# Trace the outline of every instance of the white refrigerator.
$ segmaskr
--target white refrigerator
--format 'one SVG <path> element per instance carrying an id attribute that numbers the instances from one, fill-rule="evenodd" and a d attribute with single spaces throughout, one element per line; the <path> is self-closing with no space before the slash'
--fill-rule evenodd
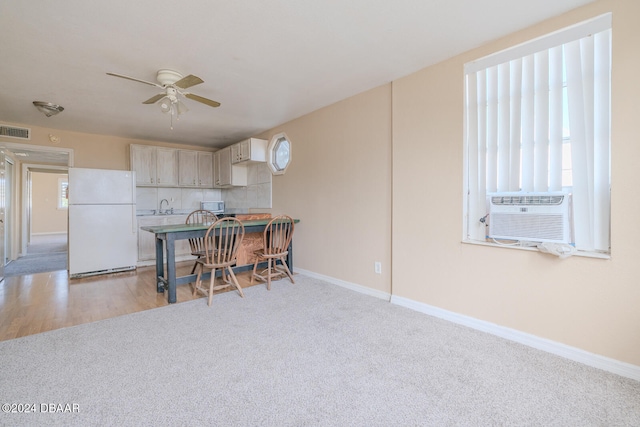
<path id="1" fill-rule="evenodd" d="M 68 235 L 69 265 L 69 276 L 73 278 L 135 269 L 137 261 L 136 185 L 134 171 L 128 171 L 76 168 L 70 168 L 68 173 L 69 185 Z"/>

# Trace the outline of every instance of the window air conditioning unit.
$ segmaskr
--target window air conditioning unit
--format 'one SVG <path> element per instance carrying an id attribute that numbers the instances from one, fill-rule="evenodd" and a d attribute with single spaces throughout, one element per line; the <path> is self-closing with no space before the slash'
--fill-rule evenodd
<path id="1" fill-rule="evenodd" d="M 568 193 L 493 193 L 488 195 L 489 213 L 489 238 L 524 241 L 573 244 L 571 197 Z"/>

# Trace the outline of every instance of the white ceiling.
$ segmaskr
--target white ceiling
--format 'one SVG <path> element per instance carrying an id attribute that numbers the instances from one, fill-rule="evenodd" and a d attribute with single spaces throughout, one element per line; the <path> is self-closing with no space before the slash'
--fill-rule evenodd
<path id="1" fill-rule="evenodd" d="M 113 0 L 107 1 L 67 0 L 9 0 L 0 2 L 0 122 L 204 146 L 221 147 L 273 127 L 340 100 L 388 82 L 522 28 L 592 1 L 588 0 L 327 0 L 316 1 L 300 0 Z M 183 100 L 190 110 L 170 129 L 170 117 L 154 106 L 141 103 L 160 91 L 155 87 L 106 75 L 107 71 L 154 82 L 157 69 L 166 68 L 201 77 L 205 82 L 188 90 L 223 104 L 215 109 L 188 99 Z M 31 101 L 44 101 L 63 105 L 64 112 L 48 118 L 36 110 Z"/>

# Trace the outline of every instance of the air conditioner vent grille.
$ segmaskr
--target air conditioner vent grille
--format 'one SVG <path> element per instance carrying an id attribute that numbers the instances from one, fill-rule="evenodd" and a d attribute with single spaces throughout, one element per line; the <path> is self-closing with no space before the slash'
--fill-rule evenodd
<path id="1" fill-rule="evenodd" d="M 491 203 L 495 205 L 558 205 L 562 204 L 565 196 L 563 195 L 524 195 L 520 196 L 491 196 Z"/>
<path id="2" fill-rule="evenodd" d="M 0 136 L 3 137 L 21 139 L 25 139 L 30 140 L 30 128 L 23 128 L 5 125 L 0 125 Z"/>
<path id="3" fill-rule="evenodd" d="M 500 214 L 495 213 L 493 220 L 493 225 L 491 233 L 496 236 L 501 236 L 504 238 L 514 238 L 515 235 L 520 240 L 535 240 L 546 241 L 563 242 L 567 239 L 565 235 L 566 221 L 562 214 L 539 214 L 535 215 L 509 214 L 508 213 Z"/>
<path id="4" fill-rule="evenodd" d="M 487 237 L 495 239 L 501 239 L 521 241 L 563 243 L 570 244 L 574 242 L 572 222 L 571 195 L 567 193 L 529 193 L 525 194 L 517 193 L 495 193 L 488 196 L 489 211 L 488 222 L 489 227 Z"/>

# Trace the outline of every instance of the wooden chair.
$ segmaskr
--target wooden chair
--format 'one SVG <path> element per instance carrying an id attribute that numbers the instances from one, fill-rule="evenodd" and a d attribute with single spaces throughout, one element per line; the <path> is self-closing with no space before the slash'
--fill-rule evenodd
<path id="1" fill-rule="evenodd" d="M 209 228 L 204 237 L 204 253 L 202 257 L 196 260 L 197 268 L 197 276 L 193 294 L 195 296 L 199 290 L 208 296 L 208 306 L 212 304 L 213 291 L 233 286 L 237 289 L 242 297 L 244 297 L 243 292 L 231 267 L 236 263 L 236 255 L 244 237 L 244 227 L 241 221 L 235 218 L 227 217 L 215 221 Z M 211 270 L 211 275 L 208 289 L 202 287 L 202 275 L 206 268 Z M 215 275 L 216 269 L 220 269 L 222 276 L 221 278 L 222 284 L 215 286 Z M 229 273 L 227 277 L 225 270 Z"/>
<path id="2" fill-rule="evenodd" d="M 199 209 L 194 211 L 189 214 L 186 220 L 185 224 L 211 224 L 218 220 L 217 216 L 211 211 Z M 188 239 L 191 251 L 191 255 L 196 256 L 198 259 L 204 256 L 205 247 L 204 246 L 204 236 L 199 238 L 194 238 Z M 190 274 L 194 273 L 198 263 L 195 261 Z"/>
<path id="3" fill-rule="evenodd" d="M 293 284 L 295 282 L 286 262 L 286 258 L 293 234 L 294 230 L 294 220 L 289 216 L 283 214 L 272 219 L 265 228 L 263 235 L 263 249 L 256 251 L 255 253 L 257 257 L 254 264 L 251 280 L 252 285 L 255 277 L 267 282 L 267 289 L 270 290 L 272 278 L 279 277 L 286 274 Z M 268 264 L 267 268 L 259 274 L 256 272 L 258 263 L 263 262 L 266 260 Z M 281 264 L 277 265 L 279 259 Z"/>

